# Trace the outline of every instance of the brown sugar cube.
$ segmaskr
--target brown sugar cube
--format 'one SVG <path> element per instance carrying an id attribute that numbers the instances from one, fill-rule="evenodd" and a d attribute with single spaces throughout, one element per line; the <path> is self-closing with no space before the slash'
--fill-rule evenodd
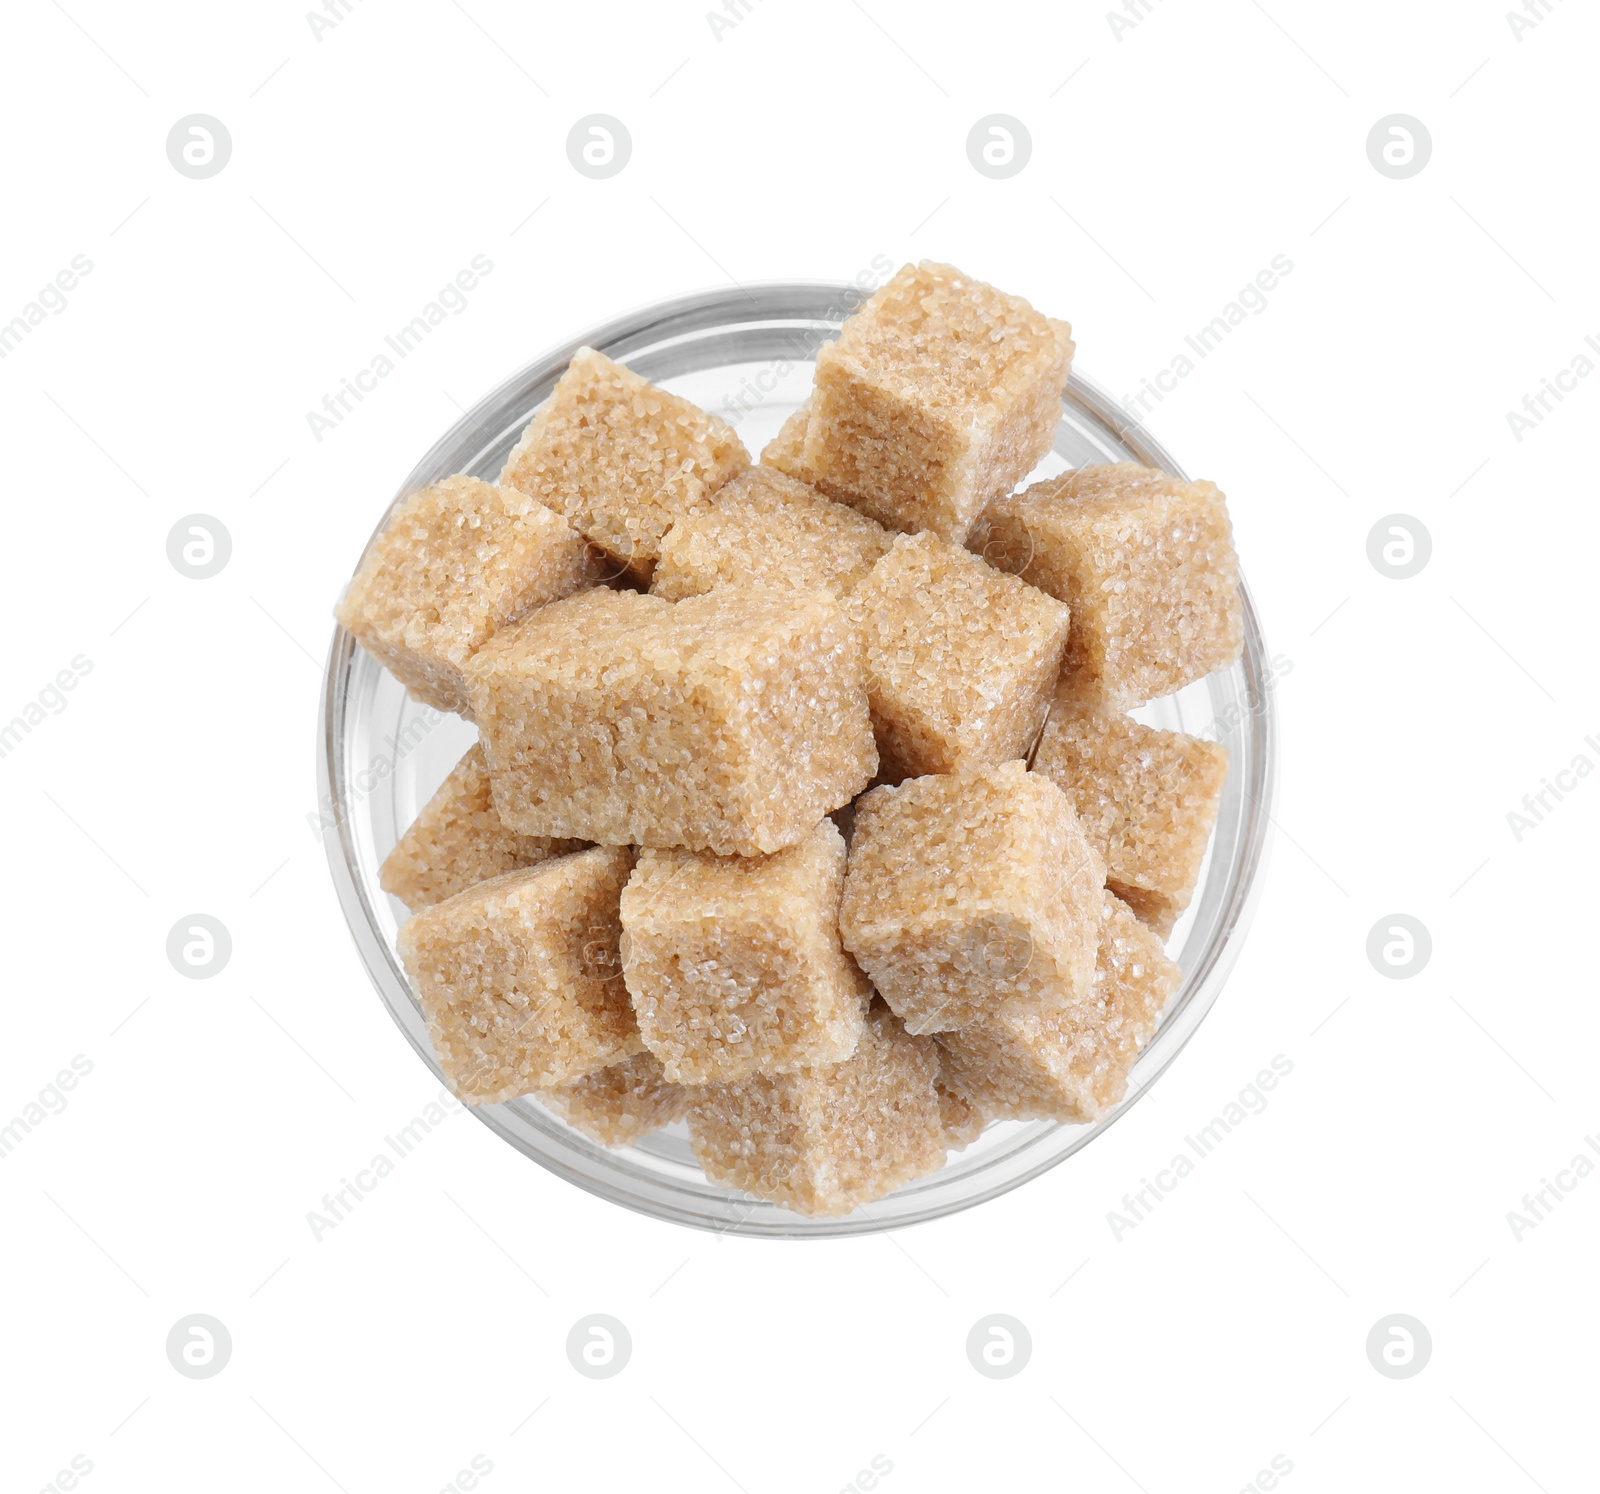
<path id="1" fill-rule="evenodd" d="M 643 850 L 621 899 L 623 972 L 644 1041 L 672 1081 L 689 1084 L 740 1080 L 756 1072 L 775 1073 L 848 1059 L 856 1046 L 872 988 L 839 943 L 838 910 L 846 863 L 845 843 L 834 823 L 824 818 L 806 838 L 788 849 L 763 857 L 721 857 L 680 850 Z"/>
<path id="2" fill-rule="evenodd" d="M 643 1046 L 620 972 L 618 902 L 634 858 L 626 848 L 597 847 L 494 878 L 414 914 L 399 930 L 398 945 L 443 1071 L 457 1094 L 472 1104 L 490 1104 L 572 1081 L 641 1051 Z"/>
<path id="3" fill-rule="evenodd" d="M 909 1030 L 919 1034 L 953 1029 L 1007 1006 L 1065 1005 L 1087 996 L 1093 975 L 1105 866 L 1084 835 L 1070 802 L 1053 783 L 1015 761 L 995 767 L 911 779 L 896 788 L 877 788 L 859 799 L 840 916 L 841 939 Z"/>
<path id="4" fill-rule="evenodd" d="M 1044 721 L 1069 635 L 1070 609 L 1055 599 L 930 533 L 901 537 L 847 598 L 844 607 L 862 629 L 866 652 L 869 700 L 880 757 L 879 776 L 886 781 L 1027 757 Z"/>
<path id="5" fill-rule="evenodd" d="M 944 1079 L 981 1111 L 998 1118 L 1088 1122 L 1101 1118 L 1123 1097 L 1132 1063 L 1158 1024 L 1162 1010 L 1181 979 L 1180 969 L 1166 957 L 1156 936 L 1111 894 L 1105 893 L 1095 977 L 1088 1002 L 1027 1009 L 1011 1008 L 939 1039 Z"/>
<path id="6" fill-rule="evenodd" d="M 583 841 L 517 835 L 505 828 L 493 806 L 489 779 L 482 744 L 473 744 L 387 856 L 380 869 L 380 885 L 414 912 L 450 897 L 492 877 L 583 848 Z"/>
<path id="7" fill-rule="evenodd" d="M 1112 708 L 1124 709 L 1170 693 L 1237 659 L 1243 646 L 1238 567 L 1224 495 L 1210 482 L 1187 482 L 1130 462 L 1085 467 L 992 501 L 966 541 L 993 566 L 1015 574 L 1070 604 L 1072 628 L 1064 670 L 1078 677 L 1076 689 Z"/>
<path id="8" fill-rule="evenodd" d="M 594 350 L 582 347 L 527 427 L 500 474 L 500 482 L 523 491 L 566 517 L 577 530 L 633 571 L 638 580 L 647 580 L 663 536 L 678 520 L 708 508 L 712 494 L 750 462 L 747 451 L 727 422 L 664 390 Z"/>
<path id="9" fill-rule="evenodd" d="M 658 1060 L 646 1051 L 590 1074 L 570 1084 L 540 1091 L 539 1100 L 568 1124 L 602 1145 L 617 1147 L 628 1145 L 684 1117 L 696 1091 L 666 1080 Z"/>
<path id="10" fill-rule="evenodd" d="M 337 621 L 404 684 L 414 698 L 444 711 L 464 711 L 465 693 L 461 671 L 466 659 L 497 631 L 543 605 L 592 584 L 595 572 L 588 545 L 560 516 L 522 492 L 457 475 L 419 491 L 400 503 L 371 545 L 336 609 Z"/>
<path id="11" fill-rule="evenodd" d="M 1176 732 L 1149 727 L 1122 716 L 1086 707 L 1065 686 L 1051 711 L 1034 760 L 1034 771 L 1053 780 L 1074 804 L 1087 837 L 1106 862 L 1109 888 L 1164 939 L 1190 901 L 1217 815 L 1227 773 L 1228 753 L 1221 745 Z"/>
<path id="12" fill-rule="evenodd" d="M 737 1084 L 707 1086 L 689 1109 L 688 1122 L 693 1150 L 708 1179 L 810 1216 L 840 1216 L 942 1166 L 946 1147 L 937 1081 L 939 1059 L 932 1040 L 909 1036 L 889 1011 L 874 1004 L 851 1059 L 781 1075 L 758 1075 Z"/>
<path id="13" fill-rule="evenodd" d="M 869 782 L 877 763 L 856 631 L 829 592 L 778 594 L 725 586 L 675 604 L 638 592 L 594 589 L 547 608 L 493 640 L 469 664 L 472 704 L 485 744 L 496 810 L 516 833 L 743 855 L 770 854 L 798 841 Z"/>
<path id="14" fill-rule="evenodd" d="M 1051 447 L 1074 350 L 1069 324 L 1043 316 L 1023 301 L 943 265 L 926 262 L 903 267 L 844 323 L 837 339 L 818 350 L 810 416 L 799 460 L 826 492 L 847 494 L 849 502 L 888 527 L 907 532 L 930 530 L 959 544 L 984 505 L 1013 488 Z"/>
<path id="15" fill-rule="evenodd" d="M 841 596 L 859 582 L 890 546 L 895 536 L 853 509 L 824 498 L 807 485 L 769 468 L 753 467 L 727 482 L 708 511 L 679 521 L 663 539 L 651 586 L 652 593 L 673 600 L 703 593 L 722 583 L 804 590 L 828 589 Z"/>

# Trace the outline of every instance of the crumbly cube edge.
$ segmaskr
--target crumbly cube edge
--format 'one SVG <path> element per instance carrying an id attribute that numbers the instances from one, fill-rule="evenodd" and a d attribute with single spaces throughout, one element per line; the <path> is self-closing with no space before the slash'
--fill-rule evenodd
<path id="1" fill-rule="evenodd" d="M 695 1154 L 708 1179 L 812 1217 L 840 1217 L 943 1165 L 947 1148 L 938 1088 L 939 1058 L 931 1039 L 910 1037 L 886 1008 L 874 1004 L 855 1054 L 846 1062 L 778 1076 L 758 1075 L 737 1085 L 706 1086 L 689 1111 L 689 1129 Z"/>
<path id="2" fill-rule="evenodd" d="M 592 1140 L 611 1148 L 630 1145 L 685 1117 L 696 1093 L 691 1088 L 668 1081 L 653 1054 L 642 1052 L 565 1085 L 539 1091 L 537 1099 L 560 1118 Z"/>
<path id="3" fill-rule="evenodd" d="M 518 835 L 506 828 L 494 809 L 488 771 L 481 743 L 475 743 L 463 756 L 392 849 L 380 867 L 379 885 L 414 913 L 492 877 L 582 849 L 585 841 Z"/>
<path id="4" fill-rule="evenodd" d="M 827 589 L 842 596 L 863 580 L 894 541 L 891 533 L 853 509 L 828 499 L 806 484 L 769 467 L 752 467 L 728 481 L 705 512 L 682 519 L 664 537 L 650 587 L 652 593 L 676 601 L 726 584 L 806 590 Z"/>

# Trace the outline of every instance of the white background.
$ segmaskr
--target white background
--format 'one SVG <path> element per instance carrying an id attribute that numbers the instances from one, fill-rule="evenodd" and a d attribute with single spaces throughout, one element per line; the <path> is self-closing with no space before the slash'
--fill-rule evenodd
<path id="1" fill-rule="evenodd" d="M 0 1122 L 18 1114 L 78 1054 L 93 1071 L 1 1160 L 0 1469 L 6 1489 L 43 1490 L 77 1455 L 87 1489 L 442 1491 L 480 1454 L 487 1487 L 838 1492 L 879 1455 L 885 1490 L 1241 1491 L 1279 1455 L 1287 1490 L 1593 1488 L 1596 1178 L 1517 1239 L 1506 1216 L 1600 1131 L 1590 939 L 1598 782 L 1590 777 L 1518 841 L 1506 816 L 1600 735 L 1591 667 L 1595 486 L 1588 454 L 1600 379 L 1587 380 L 1519 443 L 1505 417 L 1594 334 L 1594 12 L 1567 0 L 1518 37 L 1499 2 L 1160 1 L 1119 36 L 1099 3 L 942 8 L 909 0 L 760 0 L 719 38 L 696 3 L 521 6 L 502 0 L 360 1 L 318 40 L 299 5 L 14 0 L 5 7 L 0 321 L 82 253 L 94 269 L 0 364 L 6 523 L 0 721 L 22 711 L 79 654 L 93 667 L 0 764 L 7 851 L 7 1038 L 0 1046 Z M 1270 646 L 1294 665 L 1276 689 L 1284 742 L 1274 855 L 1255 927 L 1223 998 L 1157 1091 L 1082 1155 L 1014 1195 L 943 1223 L 856 1242 L 790 1245 L 712 1237 L 630 1216 L 546 1175 L 469 1118 L 453 1118 L 320 1243 L 305 1220 L 435 1089 L 360 972 L 312 831 L 314 722 L 333 599 L 397 483 L 464 406 L 552 344 L 638 304 L 732 279 L 852 278 L 876 256 L 947 259 L 1073 321 L 1081 370 L 1116 392 L 1134 391 L 1279 253 L 1293 272 L 1146 420 L 1189 470 L 1224 485 Z M 306 416 L 479 253 L 494 269 L 431 340 L 319 443 Z M 1279 1053 L 1293 1074 L 1139 1227 L 1115 1239 L 1106 1215 Z M 580 1379 L 562 1349 L 569 1325 L 598 1311 L 630 1326 L 634 1360 L 613 1380 Z M 165 958 L 168 928 L 194 911 L 222 919 L 235 949 L 215 980 L 183 980 Z M 996 1311 L 1028 1324 L 1034 1356 L 1014 1379 L 980 1378 L 963 1352 L 969 1326 Z M 633 159 L 610 181 L 585 180 L 566 160 L 567 129 L 594 111 L 626 121 Z M 215 1379 L 183 1379 L 165 1359 L 168 1328 L 197 1311 L 227 1324 L 234 1354 Z M 167 562 L 167 530 L 195 511 L 224 521 L 234 556 L 214 580 L 189 580 Z M 1385 980 L 1365 956 L 1369 928 L 1402 911 L 1432 931 L 1432 962 L 1412 980 Z M 984 179 L 965 155 L 970 125 L 996 111 L 1026 122 L 1033 158 L 1009 181 Z M 226 122 L 233 158 L 209 181 L 182 177 L 164 154 L 172 123 L 198 111 Z M 1383 1378 L 1366 1359 L 1368 1329 L 1398 1311 L 1428 1325 L 1433 1358 L 1414 1379 Z M 1395 111 L 1426 122 L 1434 154 L 1420 175 L 1389 180 L 1366 157 L 1369 128 Z M 1368 530 L 1395 511 L 1419 517 L 1434 540 L 1429 566 L 1400 582 L 1368 563 Z"/>

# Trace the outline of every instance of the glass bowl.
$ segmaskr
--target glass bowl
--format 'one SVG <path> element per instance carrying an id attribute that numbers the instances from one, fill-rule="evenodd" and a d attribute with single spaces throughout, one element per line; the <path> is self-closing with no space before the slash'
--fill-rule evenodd
<path id="1" fill-rule="evenodd" d="M 787 1238 L 862 1234 L 932 1219 L 983 1202 L 1044 1173 L 1099 1136 L 1149 1088 L 1179 1053 L 1220 992 L 1246 932 L 1265 858 L 1274 775 L 1275 731 L 1269 658 L 1248 591 L 1243 586 L 1244 648 L 1240 662 L 1136 713 L 1147 723 L 1214 738 L 1229 747 L 1230 765 L 1217 824 L 1195 897 L 1167 944 L 1183 971 L 1182 984 L 1133 1070 L 1125 1100 L 1095 1125 L 997 1122 L 938 1171 L 840 1219 L 810 1219 L 709 1183 L 694 1161 L 682 1122 L 624 1149 L 606 1149 L 568 1126 L 530 1098 L 474 1109 L 481 1122 L 539 1164 L 602 1197 L 652 1216 L 720 1232 Z M 555 349 L 511 378 L 457 422 L 420 461 L 395 499 L 453 473 L 495 479 L 511 446 L 581 345 L 592 346 L 732 422 L 754 456 L 809 391 L 814 353 L 866 295 L 854 286 L 795 283 L 706 292 L 643 308 Z M 444 1082 L 394 944 L 405 908 L 379 888 L 381 861 L 477 734 L 468 723 L 411 701 L 401 686 L 341 628 L 332 637 L 319 727 L 318 788 L 328 858 L 349 929 L 384 1005 L 428 1067 Z M 1089 381 L 1073 373 L 1052 452 L 1032 476 L 1038 478 L 1090 462 L 1133 460 L 1183 476 L 1161 446 Z"/>

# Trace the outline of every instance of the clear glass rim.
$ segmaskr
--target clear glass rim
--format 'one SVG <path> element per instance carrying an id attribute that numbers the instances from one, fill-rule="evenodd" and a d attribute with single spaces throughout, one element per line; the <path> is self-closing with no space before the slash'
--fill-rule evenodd
<path id="1" fill-rule="evenodd" d="M 1091 1126 L 1039 1124 L 1002 1158 L 1008 1165 L 987 1183 L 977 1184 L 979 1170 L 953 1181 L 947 1167 L 841 1219 L 807 1219 L 698 1181 L 642 1172 L 550 1117 L 547 1124 L 518 1102 L 470 1109 L 491 1130 L 550 1171 L 593 1194 L 656 1218 L 717 1232 L 769 1238 L 828 1238 L 876 1232 L 932 1220 L 990 1200 L 1036 1178 L 1087 1145 L 1130 1109 L 1178 1056 L 1218 996 L 1235 960 L 1258 899 L 1269 845 L 1276 772 L 1277 732 L 1266 643 L 1248 588 L 1241 577 L 1244 645 L 1241 666 L 1247 703 L 1243 824 L 1223 888 L 1220 919 L 1130 1078 L 1127 1096 L 1108 1116 Z M 471 445 L 519 429 L 582 346 L 591 346 L 653 378 L 672 368 L 672 351 L 710 329 L 748 324 L 752 357 L 811 356 L 796 341 L 846 316 L 867 293 L 854 286 L 824 282 L 781 282 L 699 292 L 642 307 L 554 348 L 507 379 L 452 425 L 419 462 L 373 529 L 376 536 L 396 503 L 417 488 L 461 469 L 452 460 Z M 432 1072 L 444 1082 L 399 958 L 383 934 L 358 868 L 346 747 L 349 686 L 359 647 L 351 634 L 336 625 L 330 644 L 317 733 L 317 800 L 332 810 L 323 820 L 323 841 L 340 904 L 365 969 L 393 1019 Z M 1181 478 L 1187 476 L 1161 444 L 1090 380 L 1074 370 L 1063 400 L 1110 434 L 1142 463 Z"/>

